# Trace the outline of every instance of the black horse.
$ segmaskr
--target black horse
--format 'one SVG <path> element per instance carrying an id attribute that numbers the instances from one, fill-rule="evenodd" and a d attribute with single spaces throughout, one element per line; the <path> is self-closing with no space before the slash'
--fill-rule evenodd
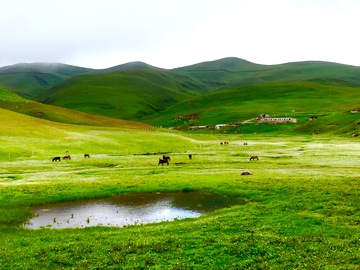
<path id="1" fill-rule="evenodd" d="M 164 154 L 162 159 L 165 160 L 171 161 L 169 160 L 171 160 L 170 156 L 166 156 Z"/>
<path id="2" fill-rule="evenodd" d="M 90 158 L 90 155 L 86 153 L 87 154 L 84 154 L 85 159 L 86 158 Z"/>
<path id="3" fill-rule="evenodd" d="M 57 156 L 58 157 L 54 157 L 52 160 L 52 162 L 56 161 L 54 162 L 58 161 L 61 161 L 61 157 Z"/>
<path id="4" fill-rule="evenodd" d="M 162 167 L 164 163 L 165 164 L 169 165 L 169 160 L 167 159 L 159 159 L 158 167 L 161 163 Z"/>

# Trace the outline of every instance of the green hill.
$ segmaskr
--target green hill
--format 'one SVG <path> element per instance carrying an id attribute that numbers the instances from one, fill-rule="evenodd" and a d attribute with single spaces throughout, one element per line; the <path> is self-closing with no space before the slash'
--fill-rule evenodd
<path id="1" fill-rule="evenodd" d="M 145 63 L 139 62 L 132 62 L 104 69 L 91 69 L 79 67 L 58 63 L 24 63 L 7 66 L 0 68 L 0 87 L 6 88 L 15 92 L 24 97 L 34 99 L 51 88 L 75 76 L 83 74 L 88 74 L 105 73 L 122 70 L 141 69 L 158 69 Z"/>
<path id="2" fill-rule="evenodd" d="M 312 81 L 330 84 L 352 86 L 360 86 L 360 68 L 352 66 L 345 65 L 327 62 L 313 61 L 289 63 L 277 65 L 259 65 L 237 58 L 226 58 L 214 61 L 201 63 L 194 65 L 173 70 L 175 71 L 196 78 L 213 90 L 232 88 L 242 86 L 264 84 L 262 83 L 270 82 Z"/>
<path id="3" fill-rule="evenodd" d="M 91 72 L 91 69 L 82 68 L 58 63 L 35 63 L 31 64 L 24 63 L 0 68 L 0 87 L 6 88 L 15 92 L 24 97 L 33 98 L 50 88 L 74 76 L 85 73 Z"/>
<path id="4" fill-rule="evenodd" d="M 360 85 L 360 68 L 352 66 L 326 62 L 300 62 L 275 65 L 260 65 L 237 58 L 225 58 L 170 70 L 154 67 L 142 62 L 129 63 L 102 70 L 92 70 L 66 66 L 52 67 L 52 71 L 63 76 L 61 82 L 52 82 L 54 86 L 42 91 L 38 98 L 41 102 L 84 112 L 114 118 L 146 123 L 153 125 L 186 129 L 190 126 L 238 123 L 256 118 L 260 114 L 266 113 L 272 116 L 292 116 L 300 120 L 293 127 L 276 125 L 256 127 L 248 125 L 234 131 L 251 133 L 256 132 L 281 131 L 313 133 L 319 130 L 332 131 L 330 127 L 336 126 L 338 130 L 342 130 L 342 126 L 349 127 L 356 131 L 358 126 L 353 127 L 353 119 L 358 115 L 348 116 L 347 111 L 360 107 L 357 101 Z M 77 123 L 72 115 L 77 113 L 64 113 L 52 112 L 43 113 L 43 109 L 33 109 L 37 107 L 33 105 L 31 110 L 6 107 L 16 111 L 54 121 Z M 331 118 L 337 125 L 329 124 L 324 127 L 319 120 L 309 124 L 307 118 L 313 115 Z M 350 128 L 346 128 L 345 133 L 351 133 Z M 47 70 L 52 66 L 41 65 Z"/>
<path id="5" fill-rule="evenodd" d="M 249 133 L 257 132 L 278 131 L 283 132 L 283 129 L 287 129 L 291 132 L 295 131 L 309 133 L 313 133 L 319 130 L 330 132 L 348 126 L 344 132 L 351 133 L 360 131 L 360 127 L 358 124 L 359 114 L 350 114 L 348 111 L 359 107 L 358 99 L 360 88 L 334 85 L 328 85 L 316 82 L 277 82 L 259 85 L 247 86 L 219 91 L 194 98 L 191 104 L 185 101 L 168 109 L 151 119 L 149 123 L 166 127 L 188 128 L 192 126 L 214 126 L 218 124 L 243 123 L 252 123 L 241 125 L 233 130 Z M 298 124 L 280 125 L 256 125 L 256 118 L 261 114 L 268 114 L 273 117 L 293 117 L 298 119 Z M 312 116 L 318 116 L 317 120 L 309 123 L 308 118 Z M 336 124 L 324 124 L 323 119 L 329 119 Z"/>
<path id="6" fill-rule="evenodd" d="M 98 126 L 119 127 L 130 128 L 151 129 L 152 127 L 146 124 L 129 121 L 97 115 L 82 112 L 56 106 L 44 104 L 26 99 L 10 91 L 0 88 L 0 108 L 34 117 L 55 122 L 80 125 Z"/>
<path id="7" fill-rule="evenodd" d="M 130 70 L 137 69 L 152 70 L 150 69 L 157 70 L 163 70 L 160 68 L 158 68 L 150 65 L 143 62 L 138 61 L 136 62 L 131 62 L 123 64 L 108 68 L 104 69 L 95 70 L 95 73 L 105 73 L 117 71 Z"/>
<path id="8" fill-rule="evenodd" d="M 344 112 L 352 109 L 358 106 L 357 98 L 359 94 L 360 88 L 356 88 L 343 86 L 333 86 L 312 82 L 278 82 L 259 85 L 247 86 L 219 91 L 214 92 L 194 99 L 191 106 L 188 102 L 184 102 L 168 109 L 162 114 L 152 120 L 154 122 L 168 122 L 182 115 L 198 114 L 198 119 L 190 122 L 198 125 L 238 122 L 244 121 L 265 113 L 275 116 L 294 116 L 300 114 L 306 116 L 336 112 Z"/>
<path id="9" fill-rule="evenodd" d="M 73 78 L 57 86 L 46 92 L 40 99 L 44 102 L 77 110 L 87 112 L 123 119 L 138 121 L 160 112 L 171 105 L 198 95 L 203 92 L 207 91 L 207 88 L 196 80 L 182 74 L 174 74 L 168 71 L 164 70 L 149 68 L 151 69 L 129 69 L 121 71 L 99 74 L 84 75 Z"/>

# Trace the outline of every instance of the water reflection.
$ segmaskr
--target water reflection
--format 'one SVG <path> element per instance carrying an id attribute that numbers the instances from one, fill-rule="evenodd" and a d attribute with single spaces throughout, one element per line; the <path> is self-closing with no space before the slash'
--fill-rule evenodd
<path id="1" fill-rule="evenodd" d="M 30 229 L 49 228 L 80 228 L 94 226 L 119 226 L 136 225 L 187 218 L 194 218 L 217 209 L 245 203 L 242 198 L 233 196 L 227 196 L 210 193 L 198 192 L 179 192 L 175 193 L 168 193 L 121 195 L 101 200 L 96 200 L 76 202 L 70 202 L 32 208 L 37 216 L 28 221 L 25 227 Z"/>

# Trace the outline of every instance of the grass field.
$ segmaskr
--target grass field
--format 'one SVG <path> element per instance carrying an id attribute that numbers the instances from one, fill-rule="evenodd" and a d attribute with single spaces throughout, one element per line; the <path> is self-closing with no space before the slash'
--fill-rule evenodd
<path id="1" fill-rule="evenodd" d="M 269 66 L 257 65 L 237 58 L 228 58 L 172 70 L 164 70 L 137 63 L 97 71 L 62 65 L 21 65 L 1 69 L 2 85 L 0 91 L 0 269 L 360 269 L 360 184 L 360 129 L 359 114 L 348 111 L 358 108 L 359 77 L 357 67 L 321 62 L 308 62 Z M 216 194 L 241 196 L 247 203 L 207 214 L 195 219 L 187 219 L 138 226 L 27 230 L 22 226 L 33 216 L 32 207 L 53 203 L 105 198 L 120 194 L 169 192 L 209 191 Z M 187 131 L 190 125 L 211 125 L 241 122 L 255 118 L 263 112 L 275 117 L 296 117 L 297 124 L 273 125 L 251 123 L 217 130 Z M 35 98 L 42 93 L 41 100 L 69 108 L 47 105 L 23 98 L 7 89 Z M 164 154 L 171 156 L 170 166 L 158 166 L 158 159 Z M 72 159 L 52 163 L 52 157 L 70 154 Z M 198 119 L 187 121 L 178 117 L 197 113 Z M 179 127 L 186 131 L 154 128 L 154 126 Z M 258 155 L 260 160 L 248 161 L 251 155 Z M 309 116 L 317 116 L 316 121 L 308 121 Z M 91 158 L 85 160 L 84 153 L 89 153 Z M 230 145 L 220 145 L 221 141 L 228 141 Z M 121 120 L 143 121 L 150 124 Z M 240 175 L 245 171 L 252 175 Z"/>
<path id="2" fill-rule="evenodd" d="M 28 118 L 12 125 L 1 125 L 0 169 L 0 264 L 2 269 L 294 269 L 359 269 L 360 213 L 359 209 L 360 149 L 358 138 L 346 138 L 326 136 L 277 136 L 206 134 L 186 134 L 172 131 L 83 126 L 60 124 L 42 125 L 41 131 L 37 130 L 39 118 L 32 122 Z M 96 227 L 81 229 L 43 230 L 26 230 L 21 227 L 32 214 L 30 207 L 47 203 L 105 197 L 125 193 L 180 191 L 205 190 L 217 193 L 244 196 L 246 204 L 217 211 L 199 218 L 121 228 L 115 227 Z M 172 158 L 169 166 L 158 166 L 157 162 L 164 152 Z M 51 162 L 52 156 L 72 154 L 71 161 Z M 259 161 L 249 161 L 249 155 L 259 155 Z M 91 159 L 83 159 L 84 152 L 90 153 Z M 250 171 L 250 176 L 240 176 L 242 171 Z M 229 141 L 230 145 L 220 145 L 220 141 Z M 187 159 L 191 152 L 193 160 Z"/>

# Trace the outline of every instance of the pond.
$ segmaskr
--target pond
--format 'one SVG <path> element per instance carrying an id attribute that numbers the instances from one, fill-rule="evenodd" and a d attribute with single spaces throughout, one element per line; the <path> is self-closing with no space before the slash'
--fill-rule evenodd
<path id="1" fill-rule="evenodd" d="M 115 226 L 122 227 L 130 225 L 137 225 L 188 218 L 196 218 L 203 214 L 209 213 L 215 210 L 245 203 L 244 199 L 238 196 L 221 195 L 213 193 L 203 192 L 176 192 L 172 193 L 151 193 L 120 195 L 104 199 L 68 202 L 49 205 L 44 205 L 32 208 L 36 216 L 29 220 L 24 226 L 29 229 L 54 228 L 52 229 L 73 228 L 81 228 L 95 226 Z"/>

